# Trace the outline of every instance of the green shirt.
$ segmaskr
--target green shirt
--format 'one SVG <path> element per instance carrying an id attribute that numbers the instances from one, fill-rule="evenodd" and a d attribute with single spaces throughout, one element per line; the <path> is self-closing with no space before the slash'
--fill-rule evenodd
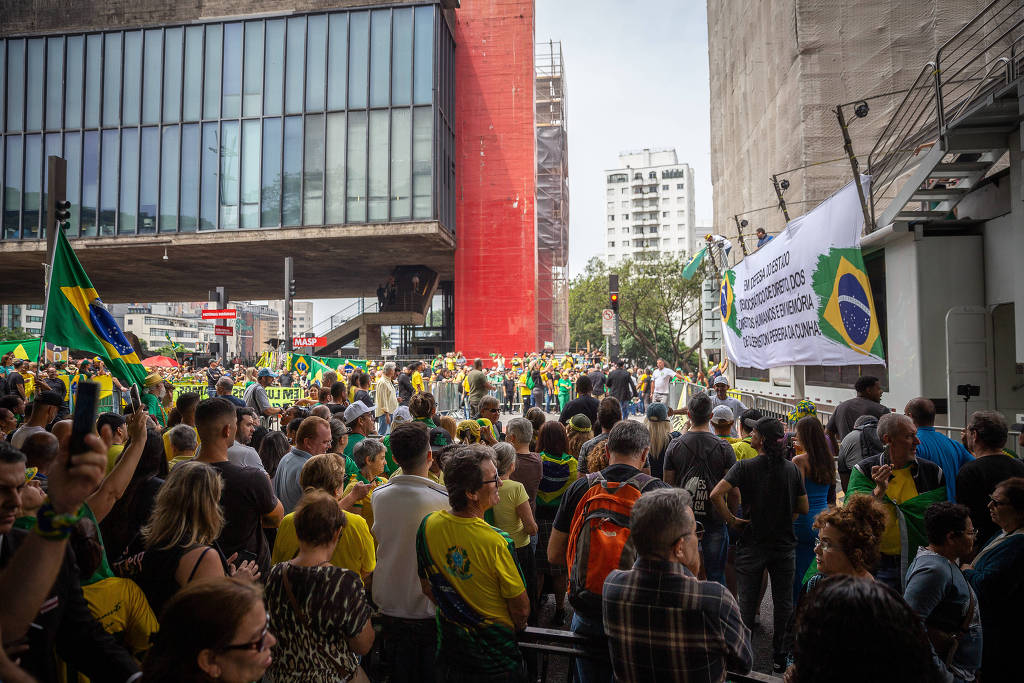
<path id="1" fill-rule="evenodd" d="M 167 426 L 166 425 L 164 413 L 159 399 L 153 394 L 147 392 L 143 394 L 143 402 L 150 416 L 154 418 L 161 427 Z"/>

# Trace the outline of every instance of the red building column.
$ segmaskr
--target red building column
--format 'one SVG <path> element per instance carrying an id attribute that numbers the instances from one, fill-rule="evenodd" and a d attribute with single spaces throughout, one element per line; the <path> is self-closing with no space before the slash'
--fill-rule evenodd
<path id="1" fill-rule="evenodd" d="M 537 260 L 535 207 L 534 44 L 534 0 L 463 0 L 455 15 L 455 48 L 456 242 L 454 296 L 455 348 L 470 358 L 501 352 L 509 359 L 513 353 L 537 349 Z"/>

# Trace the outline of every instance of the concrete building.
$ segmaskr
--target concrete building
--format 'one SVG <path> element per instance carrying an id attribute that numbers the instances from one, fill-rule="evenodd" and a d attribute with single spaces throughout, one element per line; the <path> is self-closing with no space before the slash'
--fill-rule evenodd
<path id="1" fill-rule="evenodd" d="M 605 258 L 607 263 L 613 266 L 629 258 L 638 259 L 649 258 L 658 254 L 688 255 L 693 253 L 695 220 L 693 170 L 688 164 L 678 162 L 675 149 L 644 149 L 639 151 L 619 153 L 619 168 L 605 170 Z"/>
<path id="2" fill-rule="evenodd" d="M 21 328 L 34 337 L 41 334 L 43 319 L 43 306 L 39 304 L 5 304 L 0 307 L 0 326 L 12 329 Z"/>
<path id="3" fill-rule="evenodd" d="M 309 331 L 317 321 L 313 321 L 313 303 L 310 301 L 293 301 L 293 335 L 298 336 L 303 335 Z M 267 304 L 278 314 L 280 321 L 279 325 L 282 332 L 285 328 L 284 311 L 284 300 L 272 300 Z"/>
<path id="4" fill-rule="evenodd" d="M 939 424 L 960 425 L 973 410 L 996 409 L 1013 422 L 1024 421 L 1024 286 L 1018 255 L 1024 254 L 1021 146 L 1024 86 L 1019 56 L 1024 41 L 1018 29 L 1024 21 L 1024 10 L 1018 1 L 954 1 L 825 3 L 795 0 L 761 3 L 728 0 L 708 4 L 713 178 L 716 232 L 735 238 L 734 215 L 767 206 L 767 210 L 749 213 L 748 247 L 753 247 L 756 226 L 775 234 L 784 223 L 770 179 L 773 173 L 790 182 L 785 196 L 793 216 L 802 214 L 854 179 L 833 109 L 842 104 L 859 169 L 873 179 L 864 192 L 865 226 L 861 244 L 887 365 L 787 366 L 764 371 L 736 368 L 737 387 L 753 393 L 790 399 L 807 397 L 826 407 L 852 396 L 855 379 L 862 374 L 879 376 L 886 392 L 881 401 L 901 413 L 908 399 L 922 395 L 936 402 Z M 958 395 L 962 384 L 976 387 L 978 396 Z M 733 261 L 743 255 L 733 248 Z"/>
<path id="5" fill-rule="evenodd" d="M 166 312 L 166 308 L 160 305 L 131 306 L 125 316 L 124 330 L 135 333 L 151 351 L 172 343 L 179 344 L 188 352 L 206 353 L 209 344 L 219 340 L 214 333 L 214 322 L 192 317 L 177 316 Z"/>

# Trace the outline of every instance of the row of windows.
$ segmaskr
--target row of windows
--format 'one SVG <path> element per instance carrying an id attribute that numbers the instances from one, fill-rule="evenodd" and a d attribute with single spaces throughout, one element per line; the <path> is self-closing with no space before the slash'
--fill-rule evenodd
<path id="1" fill-rule="evenodd" d="M 637 211 L 633 213 L 633 221 L 646 222 L 655 220 L 654 217 L 641 216 L 642 213 L 652 213 L 656 214 L 658 212 L 649 212 Z M 681 210 L 676 212 L 676 218 L 686 218 L 686 212 Z M 621 214 L 622 221 L 630 221 L 630 214 Z M 615 222 L 616 218 L 614 214 L 607 216 L 607 222 Z M 662 218 L 668 218 L 672 213 L 668 211 L 661 212 Z"/>
<path id="2" fill-rule="evenodd" d="M 659 247 L 659 240 L 655 238 L 653 239 L 646 239 L 624 240 L 618 243 L 620 247 L 626 248 L 631 246 L 639 248 Z M 665 238 L 660 241 L 660 247 L 667 249 L 672 246 L 672 238 Z M 677 247 L 686 247 L 686 238 L 677 238 Z M 608 241 L 608 248 L 616 248 L 616 241 Z"/>
<path id="3" fill-rule="evenodd" d="M 245 228 L 373 222 L 432 218 L 433 108 L 423 107 L 336 113 L 94 131 L 0 136 L 0 178 L 4 179 L 2 238 L 38 238 L 46 221 L 43 198 L 44 160 L 47 155 L 63 156 L 68 162 L 67 199 L 72 202 L 71 235 L 86 236 Z"/>
<path id="4" fill-rule="evenodd" d="M 431 103 L 433 82 L 433 10 L 432 6 L 312 15 L 274 19 L 63 36 L 0 40 L 0 132 L 10 132 L 126 126 L 353 109 Z"/>
<path id="5" fill-rule="evenodd" d="M 659 225 L 653 225 L 648 227 L 648 232 L 655 235 L 659 230 Z M 636 234 L 643 234 L 644 226 L 634 226 L 632 231 Z M 667 224 L 660 226 L 661 231 L 671 232 L 672 228 L 671 224 Z M 621 234 L 630 234 L 630 227 L 626 226 L 620 229 Z M 612 235 L 615 231 L 615 227 L 608 227 L 608 235 Z M 684 225 L 680 224 L 676 226 L 678 230 L 684 230 Z"/>
<path id="6" fill-rule="evenodd" d="M 668 169 L 661 171 L 661 179 L 685 178 L 686 170 L 682 168 Z M 614 173 L 607 176 L 607 184 L 613 184 L 627 182 L 629 181 L 629 174 L 625 173 Z M 655 180 L 659 177 L 656 171 L 651 171 L 647 173 L 648 180 Z M 643 174 L 638 172 L 633 175 L 633 181 L 643 180 Z M 663 185 L 662 189 L 666 190 L 670 188 L 668 185 Z M 676 189 L 683 189 L 683 185 L 679 184 Z"/>

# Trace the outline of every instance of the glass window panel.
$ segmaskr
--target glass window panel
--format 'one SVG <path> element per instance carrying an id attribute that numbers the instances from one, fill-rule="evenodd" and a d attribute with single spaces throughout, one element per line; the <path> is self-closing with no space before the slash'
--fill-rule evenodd
<path id="1" fill-rule="evenodd" d="M 101 145 L 101 156 L 100 197 L 98 219 L 100 235 L 108 236 L 115 235 L 118 189 L 119 131 L 115 129 L 102 130 Z"/>
<path id="2" fill-rule="evenodd" d="M 224 25 L 223 83 L 222 88 L 223 96 L 221 117 L 226 118 L 239 116 L 241 109 L 242 45 L 242 25 L 238 23 Z"/>
<path id="3" fill-rule="evenodd" d="M 67 200 L 71 202 L 71 216 L 67 233 L 72 236 L 77 236 L 79 231 L 81 212 L 80 196 L 81 190 L 81 133 L 74 132 L 65 134 L 63 155 L 67 162 L 67 178 L 66 182 Z"/>
<path id="4" fill-rule="evenodd" d="M 339 224 L 344 223 L 345 193 L 345 158 L 346 118 L 344 113 L 335 113 L 327 115 L 326 145 L 326 168 L 325 189 L 326 193 L 325 214 L 325 224 Z"/>
<path id="5" fill-rule="evenodd" d="M 84 114 L 84 127 L 89 128 L 99 127 L 100 119 L 100 103 L 102 72 L 101 74 L 102 54 L 102 34 L 89 34 L 86 39 L 85 78 L 86 76 Z"/>
<path id="6" fill-rule="evenodd" d="M 306 17 L 301 17 L 288 18 L 287 25 L 286 81 L 285 102 L 285 113 L 298 113 L 302 112 L 304 98 L 305 50 L 305 33 Z"/>
<path id="7" fill-rule="evenodd" d="M 366 222 L 366 156 L 367 114 L 363 112 L 350 112 L 348 119 L 348 158 L 346 167 L 347 183 L 347 222 Z"/>
<path id="8" fill-rule="evenodd" d="M 22 136 L 16 136 L 5 137 L 6 144 L 5 148 L 6 156 L 5 160 L 4 205 L 3 227 L 4 239 L 18 238 L 19 224 L 21 216 L 21 195 L 22 181 L 23 141 Z"/>
<path id="9" fill-rule="evenodd" d="M 434 17 L 433 7 L 429 6 L 415 8 L 415 28 L 414 99 L 414 103 L 419 104 L 430 103 L 432 99 L 433 79 L 433 39 Z"/>
<path id="10" fill-rule="evenodd" d="M 221 81 L 222 26 L 218 24 L 206 26 L 205 64 L 204 69 L 205 73 L 203 107 L 203 119 L 215 119 L 220 117 L 221 91 Z M 215 229 L 216 222 L 208 229 Z"/>
<path id="11" fill-rule="evenodd" d="M 242 137 L 241 181 L 240 192 L 241 196 L 240 223 L 241 228 L 252 228 L 259 227 L 260 175 L 260 138 L 261 124 L 259 120 L 243 120 Z"/>
<path id="12" fill-rule="evenodd" d="M 391 161 L 391 204 L 390 208 L 392 220 L 406 220 L 411 218 L 411 110 L 407 109 L 392 109 L 390 157 Z"/>
<path id="13" fill-rule="evenodd" d="M 47 170 L 47 160 L 49 156 L 62 156 L 61 141 L 61 133 L 51 133 L 44 136 L 44 144 L 42 162 L 42 171 L 43 195 L 40 208 L 41 214 L 40 225 L 45 227 L 47 219 L 46 207 L 49 190 L 49 182 Z"/>
<path id="14" fill-rule="evenodd" d="M 327 17 L 323 15 L 308 17 L 308 30 L 306 60 L 306 111 L 322 111 L 325 107 L 325 94 L 326 83 L 325 64 L 327 49 Z"/>
<path id="15" fill-rule="evenodd" d="M 262 87 L 264 76 L 264 25 L 262 21 L 246 22 L 244 29 L 244 57 L 243 98 L 242 107 L 244 116 L 260 116 L 262 109 Z"/>
<path id="16" fill-rule="evenodd" d="M 377 10 L 372 12 L 370 54 L 370 106 L 384 106 L 388 104 L 389 92 L 390 58 L 390 33 L 391 29 L 390 10 Z"/>
<path id="17" fill-rule="evenodd" d="M 138 233 L 143 234 L 151 234 L 156 231 L 160 148 L 159 131 L 158 127 L 148 127 L 142 129 L 141 137 L 139 207 L 139 214 Z"/>
<path id="18" fill-rule="evenodd" d="M 9 40 L 8 44 L 7 69 L 7 107 L 6 130 L 10 132 L 22 131 L 24 127 L 25 67 L 25 40 Z"/>
<path id="19" fill-rule="evenodd" d="M 25 149 L 24 168 L 22 234 L 22 239 L 37 238 L 39 234 L 38 230 L 40 215 L 42 179 L 42 135 L 25 135 Z"/>
<path id="20" fill-rule="evenodd" d="M 182 71 L 183 47 L 184 33 L 182 27 L 166 29 L 164 40 L 164 73 L 163 118 L 164 122 L 175 122 L 181 120 Z"/>
<path id="21" fill-rule="evenodd" d="M 106 33 L 104 37 L 104 74 L 102 106 L 102 118 L 104 126 L 119 126 L 120 116 L 121 68 L 122 64 L 121 43 L 121 33 Z"/>
<path id="22" fill-rule="evenodd" d="M 411 101 L 413 34 L 413 8 L 400 8 L 394 10 L 393 19 L 392 66 L 391 84 L 392 90 L 391 101 L 392 105 L 408 105 Z"/>
<path id="23" fill-rule="evenodd" d="M 299 225 L 301 221 L 301 190 L 302 156 L 303 141 L 301 117 L 286 117 L 284 128 L 283 183 L 282 210 L 282 225 L 287 226 Z"/>
<path id="24" fill-rule="evenodd" d="M 367 104 L 368 70 L 369 52 L 369 12 L 357 12 L 350 14 L 349 68 L 348 102 L 349 108 L 365 108 Z"/>
<path id="25" fill-rule="evenodd" d="M 218 123 L 207 123 L 202 126 L 201 168 L 200 230 L 214 230 L 217 226 L 217 192 L 219 181 L 219 156 Z M 219 95 L 217 99 L 219 106 Z"/>
<path id="26" fill-rule="evenodd" d="M 67 38 L 67 61 L 65 99 L 65 119 L 64 124 L 65 128 L 79 128 L 82 124 L 83 67 L 84 63 L 85 37 L 80 35 Z"/>
<path id="27" fill-rule="evenodd" d="M 266 21 L 264 80 L 264 99 L 263 106 L 265 115 L 281 115 L 283 105 L 285 32 L 285 19 Z"/>
<path id="28" fill-rule="evenodd" d="M 161 105 L 160 100 L 162 87 L 162 38 L 160 29 L 145 31 L 144 40 L 144 61 L 142 123 L 159 123 L 161 114 Z"/>
<path id="29" fill-rule="evenodd" d="M 323 225 L 323 220 L 324 144 L 324 115 L 316 115 L 306 117 L 305 133 L 303 194 L 304 206 L 304 225 Z"/>
<path id="30" fill-rule="evenodd" d="M 121 132 L 121 176 L 118 227 L 118 234 L 135 234 L 137 229 L 139 171 L 139 131 L 135 128 L 124 128 Z"/>
<path id="31" fill-rule="evenodd" d="M 138 125 L 140 118 L 140 97 L 143 59 L 143 37 L 141 31 L 125 32 L 124 39 L 124 48 L 122 108 L 122 119 L 123 125 Z"/>
<path id="32" fill-rule="evenodd" d="M 160 207 L 159 228 L 161 232 L 176 232 L 177 224 L 178 180 L 180 171 L 179 158 L 179 126 L 164 126 L 162 133 L 161 172 L 160 187 Z"/>
<path id="33" fill-rule="evenodd" d="M 413 218 L 432 218 L 432 212 L 432 111 L 430 107 L 418 107 L 414 109 L 413 124 Z"/>
<path id="34" fill-rule="evenodd" d="M 179 232 L 195 232 L 198 224 L 199 194 L 199 179 L 200 129 L 198 124 L 187 124 L 182 126 L 181 135 L 180 194 L 180 205 Z"/>
<path id="35" fill-rule="evenodd" d="M 224 121 L 221 128 L 220 163 L 220 229 L 227 229 L 238 228 L 239 224 L 238 202 L 239 198 L 239 125 L 237 121 L 229 122 Z"/>
<path id="36" fill-rule="evenodd" d="M 328 80 L 327 108 L 333 110 L 344 109 L 346 105 L 346 92 L 348 49 L 348 13 L 336 13 L 329 16 Z"/>
<path id="37" fill-rule="evenodd" d="M 45 119 L 45 128 L 49 130 L 56 130 L 61 128 L 61 116 L 63 108 L 59 105 L 63 100 L 63 79 L 64 39 L 60 37 L 47 39 L 47 52 L 46 69 L 47 73 L 46 84 L 46 101 L 51 105 L 46 108 Z"/>
<path id="38" fill-rule="evenodd" d="M 184 55 L 183 113 L 183 121 L 194 121 L 199 119 L 201 115 L 201 92 L 203 61 L 203 26 L 190 26 L 185 28 Z"/>
<path id="39" fill-rule="evenodd" d="M 369 125 L 368 182 L 368 220 L 373 221 L 388 220 L 388 173 L 389 165 L 388 142 L 389 114 L 387 110 L 370 111 Z"/>
<path id="40" fill-rule="evenodd" d="M 261 227 L 275 227 L 281 225 L 281 184 L 282 146 L 282 120 L 278 118 L 268 118 L 263 121 L 262 159 L 261 210 Z"/>
<path id="41" fill-rule="evenodd" d="M 28 68 L 26 86 L 26 115 L 25 130 L 34 131 L 42 129 L 43 118 L 42 114 L 43 106 L 45 39 L 29 39 L 27 49 L 27 62 Z"/>
<path id="42" fill-rule="evenodd" d="M 6 92 L 6 41 L 0 39 L 0 134 L 4 133 L 4 119 Z M 2 140 L 0 140 L 0 180 L 2 180 L 2 158 L 3 154 L 2 149 Z M 2 188 L 0 188 L 0 210 L 2 210 Z M 2 224 L 2 218 L 0 218 L 0 224 Z M 0 231 L 0 237 L 2 237 L 2 231 Z"/>
<path id="43" fill-rule="evenodd" d="M 97 235 L 96 226 L 98 199 L 99 132 L 97 131 L 88 131 L 84 134 L 83 145 L 82 188 L 81 235 L 86 236 L 93 236 Z"/>

